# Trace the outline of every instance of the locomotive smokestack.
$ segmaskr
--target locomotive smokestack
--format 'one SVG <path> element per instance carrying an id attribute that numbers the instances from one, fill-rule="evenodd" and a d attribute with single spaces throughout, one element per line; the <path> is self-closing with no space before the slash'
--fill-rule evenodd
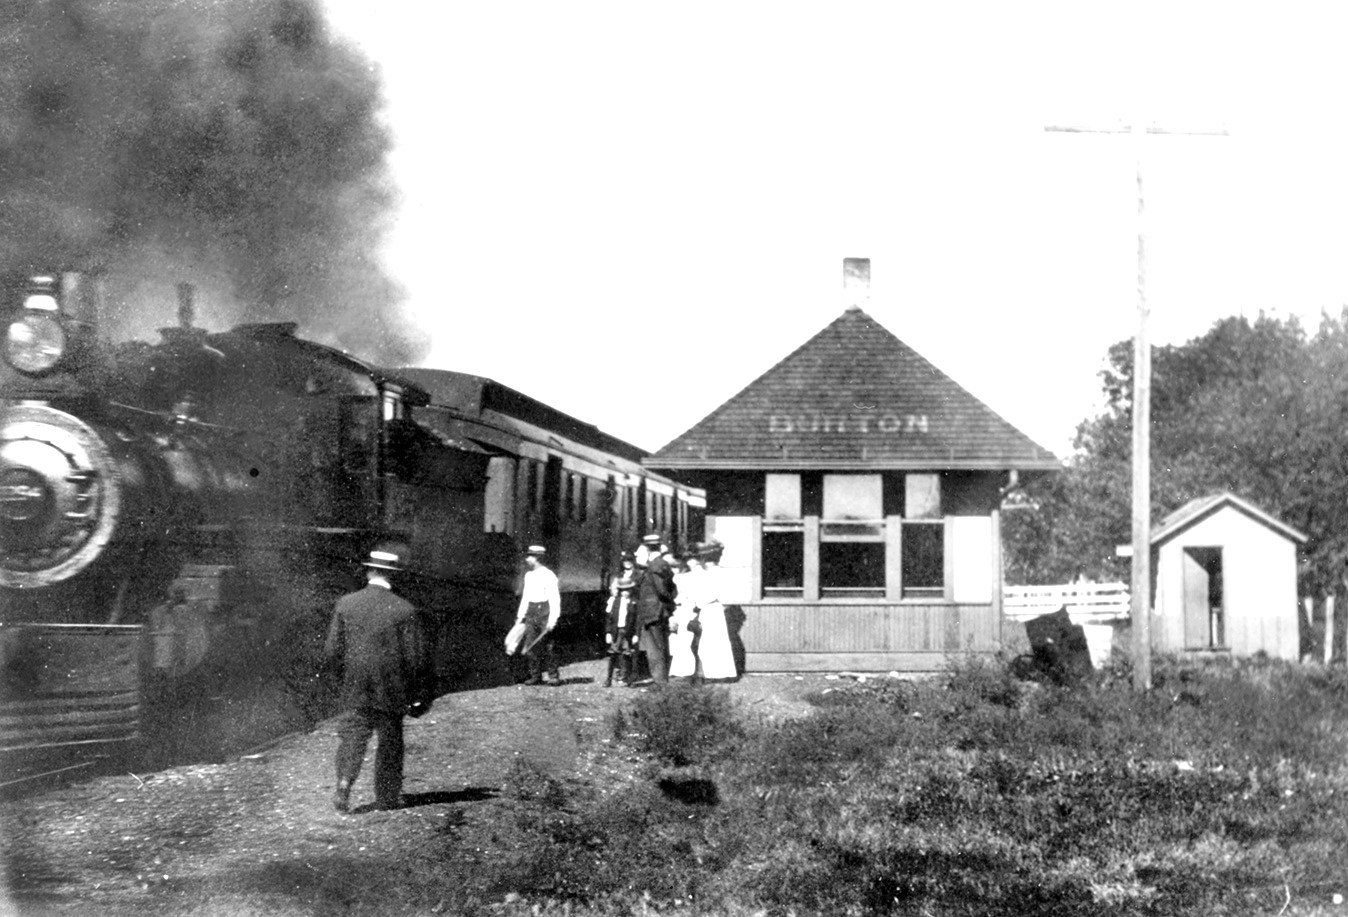
<path id="1" fill-rule="evenodd" d="M 864 309 L 869 305 L 870 283 L 870 258 L 845 258 L 844 263 L 844 296 L 846 308 L 851 309 Z"/>
<path id="2" fill-rule="evenodd" d="M 90 333 L 94 333 L 100 324 L 102 299 L 101 278 L 98 274 L 79 272 L 65 272 L 60 275 L 60 299 L 63 311 L 71 318 L 85 326 Z"/>
<path id="3" fill-rule="evenodd" d="M 194 288 L 191 283 L 181 282 L 177 284 L 178 307 L 177 314 L 180 328 L 189 329 L 193 327 L 195 315 L 194 296 Z"/>

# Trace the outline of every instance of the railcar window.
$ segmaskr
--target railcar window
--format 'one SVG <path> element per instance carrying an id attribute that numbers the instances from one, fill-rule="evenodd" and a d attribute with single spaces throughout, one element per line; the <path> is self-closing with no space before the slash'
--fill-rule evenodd
<path id="1" fill-rule="evenodd" d="M 373 398 L 349 398 L 342 401 L 340 427 L 342 463 L 344 469 L 353 472 L 367 471 L 375 446 L 375 432 L 379 423 Z"/>
<path id="2" fill-rule="evenodd" d="M 588 503 L 589 497 L 588 478 L 581 476 L 579 480 L 578 511 L 578 517 L 580 522 L 585 522 L 588 517 Z"/>
<path id="3" fill-rule="evenodd" d="M 539 467 L 537 462 L 526 459 L 527 470 L 525 504 L 528 512 L 532 513 L 536 511 L 538 499 L 538 487 Z"/>
<path id="4" fill-rule="evenodd" d="M 514 503 L 516 464 L 514 460 L 507 457 L 491 457 L 488 463 L 488 479 L 484 502 L 484 532 L 496 532 L 513 534 L 513 521 L 511 509 Z"/>

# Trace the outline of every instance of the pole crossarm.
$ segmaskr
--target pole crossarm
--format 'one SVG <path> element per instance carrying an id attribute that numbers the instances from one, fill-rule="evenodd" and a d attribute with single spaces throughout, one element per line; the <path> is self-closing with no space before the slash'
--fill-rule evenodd
<path id="1" fill-rule="evenodd" d="M 1076 133 L 1127 134 L 1134 133 L 1133 126 L 1124 124 L 1111 127 L 1098 127 L 1079 125 L 1049 125 L 1042 128 L 1047 132 Z M 1153 125 L 1149 125 L 1140 132 L 1151 135 L 1210 136 L 1230 136 L 1229 130 L 1222 128 L 1216 128 L 1208 130 L 1175 130 Z"/>

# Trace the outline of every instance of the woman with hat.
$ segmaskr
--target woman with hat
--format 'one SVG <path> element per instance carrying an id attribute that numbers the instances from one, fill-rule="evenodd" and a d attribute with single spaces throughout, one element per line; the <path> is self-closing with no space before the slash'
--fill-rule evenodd
<path id="1" fill-rule="evenodd" d="M 738 678 L 725 610 L 720 597 L 723 589 L 722 574 L 719 564 L 724 548 L 722 544 L 714 540 L 698 546 L 697 552 L 702 568 L 694 582 L 695 595 L 693 599 L 698 609 L 697 619 L 700 626 L 697 654 L 705 681 L 730 681 Z"/>
<path id="2" fill-rule="evenodd" d="M 675 574 L 674 580 L 677 591 L 675 609 L 669 620 L 669 647 L 670 655 L 669 678 L 684 681 L 692 680 L 697 674 L 697 652 L 698 616 L 697 597 L 700 592 L 699 583 L 702 570 L 694 548 L 683 564 L 683 571 Z"/>
<path id="3" fill-rule="evenodd" d="M 615 670 L 619 671 L 620 682 L 624 685 L 630 685 L 633 677 L 632 664 L 637 643 L 636 618 L 633 602 L 636 587 L 634 555 L 624 551 L 622 558 L 622 573 L 610 584 L 610 594 L 606 614 L 606 630 L 605 635 L 608 657 L 608 669 L 604 687 L 611 687 Z"/>

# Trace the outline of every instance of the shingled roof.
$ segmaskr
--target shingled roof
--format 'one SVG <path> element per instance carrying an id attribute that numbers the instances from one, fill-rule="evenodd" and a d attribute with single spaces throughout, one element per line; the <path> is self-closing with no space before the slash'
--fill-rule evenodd
<path id="1" fill-rule="evenodd" d="M 1056 470 L 1062 466 L 1056 457 L 996 414 L 858 307 L 853 307 L 697 424 L 644 461 L 654 468 L 695 470 L 750 469 Z"/>

